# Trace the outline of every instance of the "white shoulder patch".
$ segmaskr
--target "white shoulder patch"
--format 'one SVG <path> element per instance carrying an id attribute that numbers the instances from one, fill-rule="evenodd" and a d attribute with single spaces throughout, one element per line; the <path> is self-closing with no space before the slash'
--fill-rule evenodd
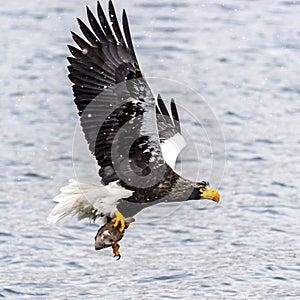
<path id="1" fill-rule="evenodd" d="M 183 150 L 186 145 L 185 139 L 184 138 L 180 133 L 176 133 L 175 135 L 168 139 L 160 143 L 163 156 L 167 164 L 173 169 L 175 168 L 176 161 L 178 156 L 182 150 Z"/>

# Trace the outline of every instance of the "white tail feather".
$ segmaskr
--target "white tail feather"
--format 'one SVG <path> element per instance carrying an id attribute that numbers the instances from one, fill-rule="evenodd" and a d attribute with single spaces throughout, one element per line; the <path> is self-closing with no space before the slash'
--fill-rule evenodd
<path id="1" fill-rule="evenodd" d="M 78 219 L 89 218 L 94 219 L 100 216 L 100 215 L 113 216 L 119 199 L 126 196 L 130 196 L 133 192 L 127 191 L 120 194 L 120 190 L 116 194 L 116 190 L 122 189 L 114 183 L 112 183 L 107 186 L 80 181 L 74 179 L 70 179 L 68 184 L 60 189 L 60 194 L 53 199 L 54 201 L 58 203 L 52 210 L 47 219 L 48 223 L 55 223 L 67 215 L 77 215 Z"/>

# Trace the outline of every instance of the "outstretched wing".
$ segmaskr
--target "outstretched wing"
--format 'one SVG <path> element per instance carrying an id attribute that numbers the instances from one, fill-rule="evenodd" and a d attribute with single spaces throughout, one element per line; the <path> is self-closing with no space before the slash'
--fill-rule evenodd
<path id="1" fill-rule="evenodd" d="M 112 2 L 109 1 L 108 10 L 111 26 L 108 22 L 99 1 L 97 5 L 98 20 L 87 7 L 87 13 L 90 29 L 78 18 L 78 23 L 85 39 L 72 32 L 73 39 L 80 49 L 69 45 L 70 52 L 74 56 L 68 58 L 70 64 L 68 68 L 70 80 L 74 83 L 73 91 L 80 118 L 82 128 L 90 150 L 95 156 L 100 168 L 99 173 L 105 185 L 118 180 L 134 190 L 137 183 L 142 187 L 149 187 L 158 182 L 163 175 L 166 168 L 165 162 L 161 151 L 156 120 L 156 108 L 155 100 L 150 89 L 141 72 L 133 47 L 126 14 L 123 9 L 122 21 L 124 36 L 121 31 Z"/>
<path id="2" fill-rule="evenodd" d="M 180 122 L 178 113 L 176 105 L 174 99 L 171 100 L 170 106 L 171 110 L 171 115 L 169 112 L 163 100 L 159 94 L 157 98 L 156 116 L 161 148 L 163 156 L 167 164 L 174 170 L 176 162 L 178 156 L 183 149 L 187 145 L 181 131 Z"/>

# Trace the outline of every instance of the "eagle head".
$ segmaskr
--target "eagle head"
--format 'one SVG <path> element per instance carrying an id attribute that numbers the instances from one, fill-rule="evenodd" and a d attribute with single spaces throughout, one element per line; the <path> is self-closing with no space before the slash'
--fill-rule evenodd
<path id="1" fill-rule="evenodd" d="M 189 200 L 196 199 L 194 200 L 201 199 L 208 199 L 214 201 L 218 203 L 220 200 L 220 195 L 218 191 L 216 189 L 212 188 L 209 187 L 209 183 L 204 181 L 203 181 L 199 183 L 198 183 L 192 192 L 189 198 Z"/>

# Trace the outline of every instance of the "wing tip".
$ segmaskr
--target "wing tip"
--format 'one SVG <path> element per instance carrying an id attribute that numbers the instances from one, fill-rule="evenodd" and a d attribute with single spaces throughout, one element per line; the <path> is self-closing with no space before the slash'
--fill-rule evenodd
<path id="1" fill-rule="evenodd" d="M 171 112 L 174 124 L 177 131 L 181 134 L 181 127 L 180 123 L 179 116 L 176 103 L 175 102 L 174 98 L 172 98 L 171 101 L 170 105 L 171 109 Z"/>

